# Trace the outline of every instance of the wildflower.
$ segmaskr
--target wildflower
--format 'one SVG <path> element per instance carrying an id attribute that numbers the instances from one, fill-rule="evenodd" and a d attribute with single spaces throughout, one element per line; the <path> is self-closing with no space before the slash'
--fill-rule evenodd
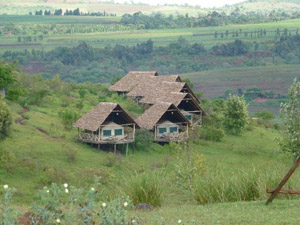
<path id="1" fill-rule="evenodd" d="M 106 203 L 102 203 L 102 207 L 106 207 Z"/>
<path id="2" fill-rule="evenodd" d="M 68 186 L 67 182 L 66 184 L 65 182 L 64 187 L 67 188 Z"/>
<path id="3" fill-rule="evenodd" d="M 3 187 L 4 189 L 8 189 L 8 185 L 4 185 Z"/>
<path id="4" fill-rule="evenodd" d="M 91 191 L 95 191 L 95 187 L 94 189 L 92 186 Z"/>
<path id="5" fill-rule="evenodd" d="M 133 220 L 132 219 L 132 223 L 135 223 L 137 221 Z"/>
<path id="6" fill-rule="evenodd" d="M 183 221 L 180 220 L 178 220 L 178 224 L 179 224 Z"/>
<path id="7" fill-rule="evenodd" d="M 125 207 L 129 204 L 127 202 L 124 202 L 124 207 Z"/>
<path id="8" fill-rule="evenodd" d="M 69 190 L 67 189 L 65 189 L 65 193 L 69 193 Z"/>
<path id="9" fill-rule="evenodd" d="M 56 219 L 56 222 L 59 223 L 61 222 L 60 219 Z"/>
<path id="10" fill-rule="evenodd" d="M 47 190 L 45 191 L 48 193 L 51 191 Z"/>

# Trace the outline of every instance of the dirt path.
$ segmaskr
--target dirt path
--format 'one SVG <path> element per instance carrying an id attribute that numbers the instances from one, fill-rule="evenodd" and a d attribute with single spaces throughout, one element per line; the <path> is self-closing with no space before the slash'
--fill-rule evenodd
<path id="1" fill-rule="evenodd" d="M 22 117 L 20 118 L 15 120 L 16 123 L 20 125 L 24 125 L 21 123 L 26 120 L 28 120 L 25 116 L 24 114 L 27 112 L 31 111 L 30 110 L 24 107 L 23 106 L 23 111 L 18 114 Z"/>
<path id="2" fill-rule="evenodd" d="M 28 120 L 25 116 L 24 114 L 28 112 L 29 112 L 31 111 L 27 108 L 23 107 L 23 111 L 18 114 L 22 117 L 17 119 L 16 118 L 15 123 L 16 123 L 20 125 L 24 125 L 21 123 L 26 120 Z M 47 135 L 49 135 L 49 133 L 41 128 L 37 127 L 34 127 L 41 133 Z"/>

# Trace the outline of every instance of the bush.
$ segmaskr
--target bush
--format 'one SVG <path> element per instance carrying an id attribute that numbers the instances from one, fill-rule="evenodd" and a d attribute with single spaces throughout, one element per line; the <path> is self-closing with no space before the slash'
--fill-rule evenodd
<path id="1" fill-rule="evenodd" d="M 224 134 L 225 135 L 223 130 L 215 128 L 205 127 L 207 128 L 201 128 L 200 131 L 200 138 L 206 140 L 219 142 L 224 138 Z"/>
<path id="2" fill-rule="evenodd" d="M 59 111 L 59 116 L 61 119 L 64 126 L 66 130 L 71 130 L 74 122 L 79 118 L 79 115 L 75 112 L 67 109 L 65 110 L 64 110 L 60 112 Z"/>
<path id="3" fill-rule="evenodd" d="M 1 96 L 0 97 L 0 140 L 3 139 L 9 135 L 11 128 L 12 123 L 12 119 L 11 114 L 7 105 Z"/>
<path id="4" fill-rule="evenodd" d="M 124 185 L 125 192 L 132 200 L 134 205 L 141 204 L 139 203 L 144 203 L 148 204 L 152 206 L 161 206 L 163 186 L 163 174 L 160 172 L 154 171 L 150 171 L 152 172 L 144 172 L 139 174 L 137 173 L 134 174 L 124 180 Z"/>
<path id="5" fill-rule="evenodd" d="M 77 156 L 78 152 L 75 150 L 71 148 L 68 148 L 65 150 L 65 154 L 67 158 L 68 162 L 72 163 L 76 161 Z"/>
<path id="6" fill-rule="evenodd" d="M 149 132 L 148 130 L 142 129 L 137 129 L 136 132 L 135 138 L 135 142 L 136 148 L 144 150 L 146 150 L 152 145 L 154 138 L 154 137 L 153 133 Z"/>
<path id="7" fill-rule="evenodd" d="M 116 155 L 112 153 L 110 153 L 106 156 L 105 161 L 105 165 L 108 167 L 113 167 L 116 163 L 121 162 L 122 158 L 121 157 Z"/>

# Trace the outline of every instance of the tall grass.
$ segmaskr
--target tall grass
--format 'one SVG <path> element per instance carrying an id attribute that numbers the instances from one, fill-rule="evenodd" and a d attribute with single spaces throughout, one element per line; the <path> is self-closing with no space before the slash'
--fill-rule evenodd
<path id="1" fill-rule="evenodd" d="M 163 183 L 163 173 L 159 171 L 160 172 L 154 171 L 146 171 L 148 172 L 139 173 L 135 173 L 128 177 L 124 180 L 124 190 L 126 194 L 130 197 L 134 205 L 141 204 L 139 203 L 144 203 L 148 204 L 152 206 L 161 206 L 162 201 Z"/>
<path id="2" fill-rule="evenodd" d="M 221 169 L 216 169 L 215 171 L 211 171 L 207 173 L 203 176 L 198 178 L 195 184 L 195 187 L 193 195 L 195 200 L 200 204 L 205 204 L 221 202 L 247 201 L 258 200 L 263 200 L 267 198 L 266 187 L 271 189 L 276 187 L 284 175 L 281 171 L 287 171 L 287 169 L 282 169 L 264 170 L 260 168 L 253 167 L 246 170 L 238 171 L 230 176 L 228 174 L 224 174 Z M 290 188 L 294 187 L 300 184 L 299 179 L 297 178 L 295 179 L 291 179 L 286 186 Z M 280 198 L 294 198 L 294 196 L 288 195 L 281 195 Z"/>

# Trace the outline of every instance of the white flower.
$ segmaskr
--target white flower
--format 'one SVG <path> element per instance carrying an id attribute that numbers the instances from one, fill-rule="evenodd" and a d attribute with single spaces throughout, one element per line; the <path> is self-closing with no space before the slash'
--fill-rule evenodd
<path id="1" fill-rule="evenodd" d="M 68 186 L 67 182 L 66 184 L 65 182 L 64 187 L 67 188 Z"/>
<path id="2" fill-rule="evenodd" d="M 95 187 L 94 189 L 92 186 L 91 191 L 95 191 Z"/>
<path id="3" fill-rule="evenodd" d="M 178 224 L 179 224 L 183 221 L 180 220 L 178 220 Z"/>
<path id="4" fill-rule="evenodd" d="M 65 189 L 65 193 L 69 193 L 69 190 L 67 189 Z"/>
<path id="5" fill-rule="evenodd" d="M 137 221 L 133 220 L 132 219 L 132 223 L 135 223 Z"/>
<path id="6" fill-rule="evenodd" d="M 56 219 L 56 222 L 59 223 L 61 222 L 60 219 Z"/>
<path id="7" fill-rule="evenodd" d="M 102 207 L 106 207 L 106 203 L 102 203 Z"/>
<path id="8" fill-rule="evenodd" d="M 124 207 L 125 207 L 129 204 L 127 202 L 124 202 Z"/>
<path id="9" fill-rule="evenodd" d="M 4 185 L 3 187 L 4 189 L 8 189 L 8 185 Z"/>
<path id="10" fill-rule="evenodd" d="M 51 191 L 47 190 L 45 191 L 48 193 Z"/>

